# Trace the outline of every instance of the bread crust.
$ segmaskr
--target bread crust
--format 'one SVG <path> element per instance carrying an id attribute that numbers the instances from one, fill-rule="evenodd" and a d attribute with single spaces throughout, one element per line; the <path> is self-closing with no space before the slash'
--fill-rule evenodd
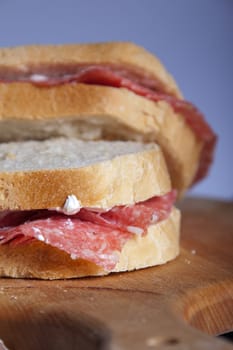
<path id="1" fill-rule="evenodd" d="M 80 259 L 72 260 L 68 254 L 58 249 L 39 241 L 35 241 L 22 245 L 14 246 L 7 244 L 0 247 L 0 276 L 18 278 L 60 279 L 67 278 L 74 278 L 87 276 L 104 275 L 113 272 L 128 271 L 155 265 L 163 264 L 173 259 L 179 254 L 180 213 L 174 207 L 169 218 L 155 225 L 151 225 L 146 235 L 140 238 L 136 236 L 128 241 L 125 245 L 120 255 L 120 260 L 113 271 L 105 271 L 93 263 Z"/>
<path id="2" fill-rule="evenodd" d="M 137 70 L 148 77 L 158 80 L 164 85 L 165 91 L 178 97 L 182 97 L 181 93 L 172 77 L 166 70 L 157 57 L 156 57 L 143 48 L 130 42 L 105 42 L 107 43 L 60 45 L 36 45 L 7 48 L 0 49 L 0 68 L 6 68 L 11 67 L 23 70 L 25 71 L 29 65 L 64 64 L 78 64 L 83 63 L 98 64 L 115 64 Z"/>
<path id="3" fill-rule="evenodd" d="M 99 138 L 114 139 L 136 140 L 158 142 L 161 146 L 165 155 L 172 180 L 172 185 L 181 192 L 185 191 L 191 184 L 197 169 L 203 144 L 195 135 L 186 123 L 183 117 L 174 112 L 170 105 L 164 101 L 154 102 L 139 96 L 125 89 L 118 89 L 109 87 L 80 84 L 67 84 L 50 88 L 40 88 L 27 83 L 13 83 L 9 84 L 0 84 L 0 119 L 1 127 L 0 138 L 4 141 L 9 141 L 10 137 L 26 138 L 45 137 L 62 135 L 69 136 L 71 129 L 74 136 L 80 137 L 80 123 L 84 123 L 90 128 L 101 128 Z"/>
<path id="4" fill-rule="evenodd" d="M 119 205 L 133 204 L 136 202 L 142 201 L 157 195 L 165 194 L 171 190 L 171 184 L 165 161 L 162 153 L 159 147 L 135 153 L 118 156 L 112 159 L 84 167 L 73 169 L 68 168 L 62 169 L 30 171 L 0 172 L 0 210 L 20 210 L 45 209 L 63 207 L 67 196 L 72 194 L 76 196 L 83 207 L 101 208 L 106 209 Z"/>

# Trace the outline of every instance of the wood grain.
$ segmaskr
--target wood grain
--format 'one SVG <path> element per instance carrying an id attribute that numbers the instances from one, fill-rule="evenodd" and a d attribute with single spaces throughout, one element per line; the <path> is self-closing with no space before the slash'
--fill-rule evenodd
<path id="1" fill-rule="evenodd" d="M 0 279 L 0 337 L 11 350 L 76 349 L 110 349 L 114 350 L 143 349 L 232 349 L 231 343 L 210 336 L 233 330 L 233 203 L 229 203 L 199 199 L 186 199 L 181 204 L 183 212 L 183 220 L 181 246 L 181 254 L 176 260 L 163 266 L 128 273 L 116 274 L 100 278 L 88 278 L 76 280 L 56 281 L 18 280 Z"/>

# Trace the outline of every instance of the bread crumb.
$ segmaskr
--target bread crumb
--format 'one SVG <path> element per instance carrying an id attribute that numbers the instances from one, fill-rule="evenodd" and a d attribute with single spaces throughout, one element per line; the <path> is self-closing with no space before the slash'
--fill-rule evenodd
<path id="1" fill-rule="evenodd" d="M 5 159 L 12 159 L 12 160 L 16 159 L 16 155 L 14 153 L 10 152 L 9 152 L 5 154 Z"/>
<path id="2" fill-rule="evenodd" d="M 149 347 L 153 347 L 157 346 L 161 344 L 163 340 L 161 337 L 151 337 L 147 339 L 146 340 L 146 345 Z"/>

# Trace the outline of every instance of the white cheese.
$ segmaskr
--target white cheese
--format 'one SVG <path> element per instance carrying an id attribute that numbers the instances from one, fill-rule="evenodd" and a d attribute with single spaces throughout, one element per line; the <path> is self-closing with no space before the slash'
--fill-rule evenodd
<path id="1" fill-rule="evenodd" d="M 59 207 L 55 208 L 56 211 L 64 213 L 66 215 L 73 215 L 79 212 L 81 208 L 82 207 L 80 202 L 75 195 L 71 194 L 72 195 L 68 195 L 66 199 L 63 207 L 61 208 Z"/>
<path id="2" fill-rule="evenodd" d="M 70 256 L 72 260 L 76 260 L 78 258 L 76 254 L 72 253 Z"/>
<path id="3" fill-rule="evenodd" d="M 44 75 L 40 74 L 33 74 L 30 76 L 30 80 L 34 82 L 40 82 L 47 81 L 48 79 L 48 77 Z"/>
<path id="4" fill-rule="evenodd" d="M 129 232 L 134 234 L 139 235 L 143 233 L 143 229 L 139 227 L 133 226 L 127 226 L 127 231 L 129 231 Z"/>
<path id="5" fill-rule="evenodd" d="M 45 241 L 45 239 L 43 235 L 42 234 L 38 234 L 37 237 L 37 239 L 41 241 Z"/>

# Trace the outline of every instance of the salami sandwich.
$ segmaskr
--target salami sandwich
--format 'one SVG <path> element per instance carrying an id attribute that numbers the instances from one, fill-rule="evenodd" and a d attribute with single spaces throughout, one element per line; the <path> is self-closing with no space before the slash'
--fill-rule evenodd
<path id="1" fill-rule="evenodd" d="M 85 141 L 69 138 L 55 138 L 50 140 L 13 142 L 0 144 L 0 276 L 20 277 L 50 279 L 70 278 L 93 275 L 104 275 L 112 272 L 127 271 L 165 263 L 178 255 L 179 249 L 180 214 L 173 204 L 176 197 L 176 191 L 172 189 L 170 178 L 162 151 L 158 145 L 149 143 L 113 141 Z"/>
<path id="2" fill-rule="evenodd" d="M 0 141 L 4 142 L 12 140 L 45 139 L 54 136 L 76 137 L 86 140 L 129 140 L 147 142 L 157 142 L 162 148 L 172 180 L 172 186 L 182 193 L 194 183 L 206 175 L 212 161 L 216 140 L 216 136 L 198 109 L 190 103 L 184 100 L 180 91 L 173 79 L 156 57 L 142 48 L 130 43 L 117 43 L 110 43 L 50 46 L 31 46 L 0 49 Z"/>

